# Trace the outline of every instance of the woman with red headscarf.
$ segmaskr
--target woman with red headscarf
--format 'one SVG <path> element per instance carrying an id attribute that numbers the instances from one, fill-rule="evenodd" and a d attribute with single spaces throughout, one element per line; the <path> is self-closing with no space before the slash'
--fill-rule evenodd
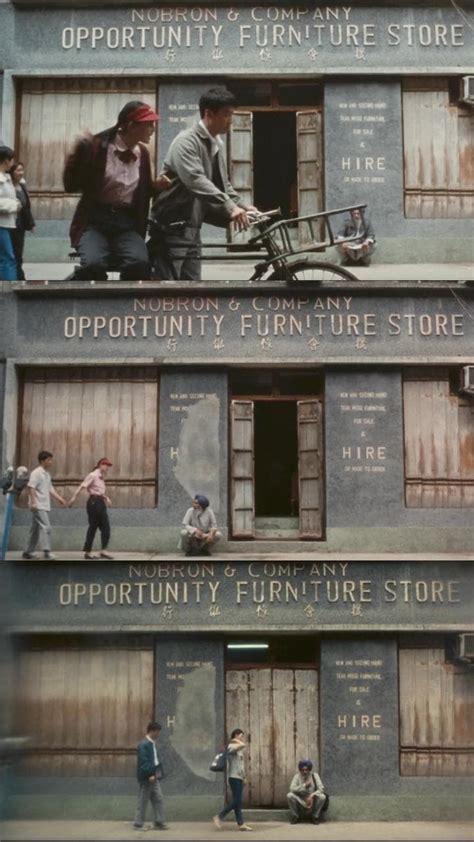
<path id="1" fill-rule="evenodd" d="M 145 240 L 150 199 L 154 192 L 171 184 L 165 175 L 153 182 L 147 145 L 154 134 L 158 115 L 147 103 L 132 100 L 123 107 L 114 126 L 93 136 L 88 133 L 79 138 L 66 162 L 63 178 L 66 192 L 82 194 L 71 224 L 71 243 L 79 252 L 80 264 L 71 279 L 88 280 L 107 280 L 107 268 L 111 259 L 120 264 L 122 280 L 146 280 L 150 278 L 150 268 Z"/>

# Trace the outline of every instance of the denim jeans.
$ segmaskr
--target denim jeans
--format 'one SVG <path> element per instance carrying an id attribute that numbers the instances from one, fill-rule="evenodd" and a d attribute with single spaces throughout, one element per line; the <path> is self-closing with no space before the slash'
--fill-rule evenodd
<path id="1" fill-rule="evenodd" d="M 13 281 L 17 280 L 17 265 L 9 228 L 0 227 L 0 280 Z"/>
<path id="2" fill-rule="evenodd" d="M 225 818 L 232 810 L 234 810 L 237 823 L 240 826 L 244 824 L 242 809 L 242 800 L 244 783 L 243 780 L 236 778 L 229 778 L 229 784 L 232 794 L 232 801 L 226 805 L 219 815 L 220 820 Z"/>

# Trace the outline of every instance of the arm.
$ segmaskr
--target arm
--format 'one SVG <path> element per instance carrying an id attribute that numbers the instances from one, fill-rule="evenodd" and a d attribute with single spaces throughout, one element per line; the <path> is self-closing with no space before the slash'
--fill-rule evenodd
<path id="1" fill-rule="evenodd" d="M 301 784 L 300 775 L 296 774 L 293 779 L 290 788 L 290 792 L 304 799 L 308 798 L 308 794 L 306 786 Z"/>
<path id="2" fill-rule="evenodd" d="M 66 500 L 59 494 L 56 491 L 53 486 L 51 486 L 50 491 L 50 496 L 62 505 L 67 506 Z"/>
<path id="3" fill-rule="evenodd" d="M 0 197 L 0 214 L 9 214 L 18 212 L 21 208 L 21 204 L 17 198 Z"/>
<path id="4" fill-rule="evenodd" d="M 155 779 L 155 773 L 153 753 L 151 743 L 148 745 L 142 742 L 138 745 L 137 764 L 137 769 L 138 777 L 142 779 L 147 778 L 151 781 Z"/>
<path id="5" fill-rule="evenodd" d="M 227 749 L 227 754 L 232 755 L 236 754 L 240 751 L 243 751 L 248 747 L 246 743 L 240 741 L 234 740 L 229 745 Z"/>
<path id="6" fill-rule="evenodd" d="M 365 230 L 366 242 L 368 242 L 375 243 L 375 234 L 374 229 L 371 222 L 369 221 L 368 220 L 365 224 Z"/>
<path id="7" fill-rule="evenodd" d="M 238 205 L 228 195 L 220 190 L 206 175 L 201 158 L 201 149 L 197 137 L 177 137 L 170 151 L 171 166 L 181 182 L 195 197 L 200 199 L 206 205 L 215 209 L 224 210 L 230 221 L 231 215 Z"/>
<path id="8" fill-rule="evenodd" d="M 64 189 L 68 193 L 81 193 L 84 187 L 84 183 L 90 176 L 90 168 L 93 158 L 92 135 L 87 134 L 79 137 L 72 151 L 67 157 L 63 174 Z"/>
<path id="9" fill-rule="evenodd" d="M 28 485 L 29 506 L 32 511 L 36 511 L 37 509 L 37 503 L 36 490 L 34 486 L 32 486 Z"/>
<path id="10" fill-rule="evenodd" d="M 81 492 L 83 490 L 87 490 L 92 482 L 92 474 L 89 474 L 80 485 L 76 491 L 73 495 L 69 502 L 69 507 L 72 507 L 75 501 Z"/>
<path id="11" fill-rule="evenodd" d="M 182 524 L 184 528 L 185 528 L 189 535 L 194 535 L 197 531 L 197 529 L 191 525 L 191 520 L 193 509 L 191 508 L 187 510 L 187 511 L 183 519 Z"/>

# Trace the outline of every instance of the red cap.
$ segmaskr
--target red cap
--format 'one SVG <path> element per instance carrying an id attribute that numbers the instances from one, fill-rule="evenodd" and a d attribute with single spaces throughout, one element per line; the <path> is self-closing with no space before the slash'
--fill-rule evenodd
<path id="1" fill-rule="evenodd" d="M 104 457 L 105 458 L 100 459 L 98 463 L 97 462 L 98 466 L 102 465 L 113 466 L 113 464 L 108 458 Z"/>
<path id="2" fill-rule="evenodd" d="M 155 122 L 159 120 L 159 115 L 147 104 L 142 104 L 127 116 L 127 120 L 134 122 Z"/>

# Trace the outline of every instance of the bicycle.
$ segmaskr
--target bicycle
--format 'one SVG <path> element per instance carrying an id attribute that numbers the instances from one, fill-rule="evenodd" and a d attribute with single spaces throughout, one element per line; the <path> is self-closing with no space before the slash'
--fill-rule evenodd
<path id="1" fill-rule="evenodd" d="M 248 246 L 261 246 L 266 250 L 268 258 L 256 265 L 250 281 L 257 281 L 316 282 L 346 280 L 356 281 L 357 277 L 345 267 L 313 258 L 311 253 L 324 251 L 329 247 L 358 239 L 356 235 L 345 238 L 336 238 L 331 225 L 332 217 L 356 210 L 361 210 L 362 223 L 366 204 L 347 207 L 291 219 L 284 219 L 273 223 L 274 218 L 281 214 L 279 209 L 266 212 L 258 212 L 250 214 L 251 226 L 257 228 L 259 233 L 249 240 Z M 307 227 L 307 244 L 296 246 L 292 231 L 296 226 L 300 232 Z M 320 233 L 323 228 L 326 236 L 322 238 Z"/>

